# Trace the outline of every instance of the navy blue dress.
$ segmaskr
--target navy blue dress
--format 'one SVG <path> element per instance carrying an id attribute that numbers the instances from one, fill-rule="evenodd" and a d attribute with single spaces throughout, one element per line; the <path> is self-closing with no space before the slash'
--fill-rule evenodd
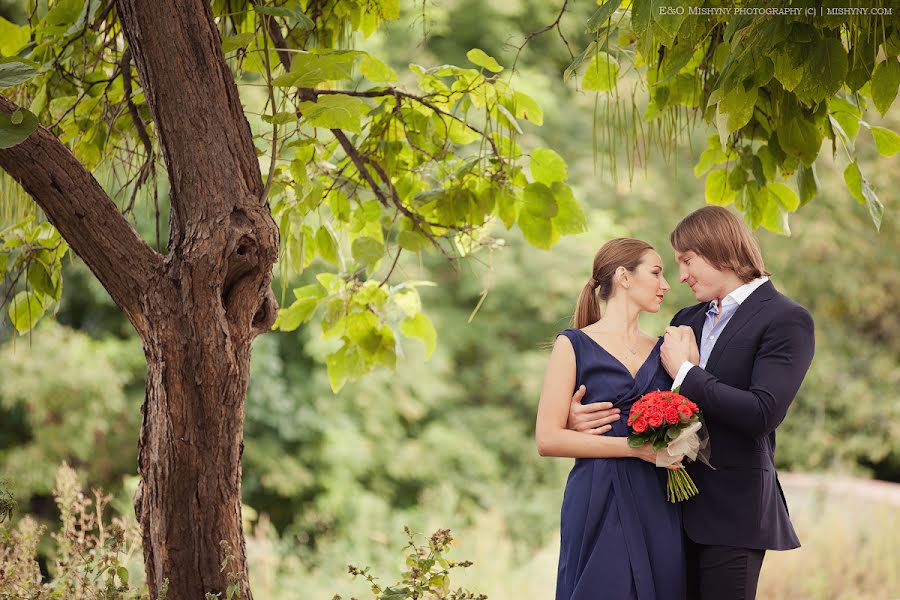
<path id="1" fill-rule="evenodd" d="M 680 505 L 667 502 L 665 493 L 666 471 L 638 458 L 577 459 L 567 481 L 561 513 L 561 541 L 556 600 L 683 600 L 685 596 L 685 563 Z M 583 384 L 587 391 L 581 403 L 608 401 L 621 409 L 621 417 L 605 435 L 623 437 L 628 435 L 627 417 L 631 405 L 645 393 L 661 389 L 670 389 L 672 381 L 661 365 L 659 340 L 634 378 L 624 365 L 578 328 L 562 332 L 572 343 L 576 358 L 576 389 Z"/>

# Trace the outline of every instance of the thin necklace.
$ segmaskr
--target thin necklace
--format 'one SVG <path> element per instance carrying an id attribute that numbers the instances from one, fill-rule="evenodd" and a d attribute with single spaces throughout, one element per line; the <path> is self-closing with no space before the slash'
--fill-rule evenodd
<path id="1" fill-rule="evenodd" d="M 623 334 L 622 338 L 623 340 L 623 344 L 628 351 L 634 356 L 636 356 L 638 352 L 636 351 L 638 350 L 631 347 L 629 347 L 625 341 L 625 338 Z"/>

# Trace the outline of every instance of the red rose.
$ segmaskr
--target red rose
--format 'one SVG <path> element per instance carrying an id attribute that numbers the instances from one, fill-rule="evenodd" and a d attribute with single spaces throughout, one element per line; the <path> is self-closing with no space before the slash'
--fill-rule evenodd
<path id="1" fill-rule="evenodd" d="M 678 410 L 674 406 L 670 406 L 664 411 L 666 421 L 670 424 L 676 424 L 680 419 Z"/>
<path id="2" fill-rule="evenodd" d="M 657 412 L 652 415 L 648 417 L 648 422 L 652 427 L 657 428 L 661 426 L 663 422 L 663 415 Z"/>
<path id="3" fill-rule="evenodd" d="M 689 406 L 685 404 L 680 404 L 677 409 L 680 414 L 686 417 L 690 417 L 693 413 Z"/>
<path id="4" fill-rule="evenodd" d="M 633 427 L 636 433 L 641 433 L 645 432 L 648 426 L 647 418 L 641 416 L 634 422 Z"/>

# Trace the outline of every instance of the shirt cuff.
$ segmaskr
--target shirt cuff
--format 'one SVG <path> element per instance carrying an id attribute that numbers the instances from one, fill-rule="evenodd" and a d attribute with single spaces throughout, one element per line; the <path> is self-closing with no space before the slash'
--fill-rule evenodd
<path id="1" fill-rule="evenodd" d="M 697 366 L 685 360 L 682 364 L 675 378 L 671 389 L 674 390 L 678 389 L 682 384 L 687 374 L 692 367 Z"/>

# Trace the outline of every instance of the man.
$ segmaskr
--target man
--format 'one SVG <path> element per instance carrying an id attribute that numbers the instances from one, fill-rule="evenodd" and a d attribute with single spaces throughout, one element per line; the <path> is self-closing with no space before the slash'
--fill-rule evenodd
<path id="1" fill-rule="evenodd" d="M 756 240 L 742 222 L 724 207 L 706 206 L 685 217 L 671 234 L 681 282 L 690 286 L 699 304 L 678 311 L 666 331 L 660 359 L 677 389 L 700 406 L 710 435 L 712 468 L 697 462 L 688 467 L 700 493 L 682 504 L 688 559 L 688 598 L 704 600 L 742 600 L 755 598 L 759 573 L 766 550 L 786 550 L 799 547 L 774 466 L 775 435 L 811 363 L 814 351 L 814 327 L 812 318 L 803 307 L 777 291 L 768 278 Z M 569 428 L 597 434 L 605 433 L 610 422 L 619 418 L 607 405 L 580 405 L 581 394 L 577 392 L 570 407 Z M 699 359 L 696 352 L 695 339 L 699 341 Z"/>

